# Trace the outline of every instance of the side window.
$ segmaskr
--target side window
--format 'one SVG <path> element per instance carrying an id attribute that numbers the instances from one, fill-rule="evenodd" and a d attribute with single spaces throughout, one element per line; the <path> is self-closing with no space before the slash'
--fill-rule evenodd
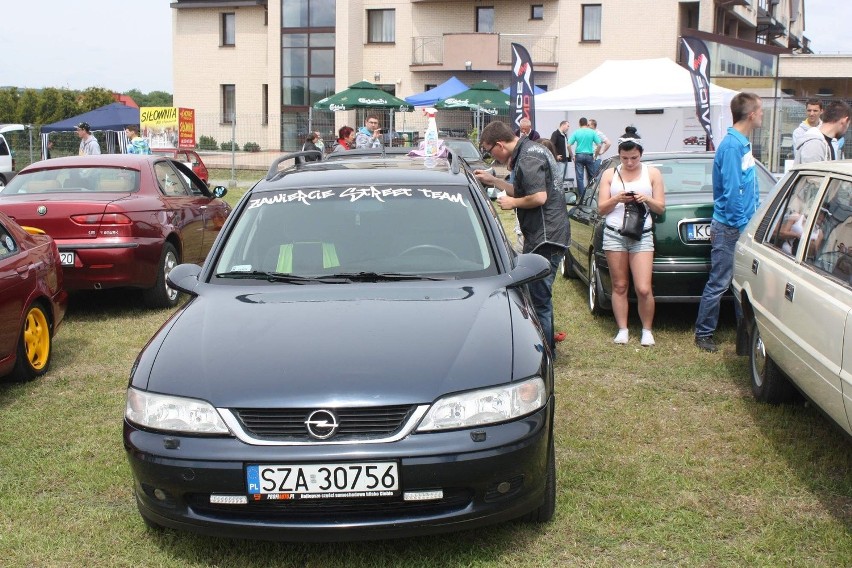
<path id="1" fill-rule="evenodd" d="M 9 155 L 10 153 L 7 144 L 5 140 L 1 135 L 0 138 L 0 155 Z"/>
<path id="2" fill-rule="evenodd" d="M 18 245 L 3 225 L 0 225 L 0 258 L 5 258 L 13 254 L 18 251 Z"/>
<path id="3" fill-rule="evenodd" d="M 824 180 L 824 176 L 810 175 L 803 175 L 796 180 L 787 198 L 778 211 L 767 236 L 767 243 L 787 255 L 796 256 L 803 236 L 810 223 L 808 216 L 814 209 L 819 190 Z"/>
<path id="4" fill-rule="evenodd" d="M 168 161 L 161 161 L 154 164 L 155 175 L 161 190 L 165 195 L 178 197 L 181 196 L 187 196 L 187 189 L 182 175 L 172 167 Z"/>
<path id="5" fill-rule="evenodd" d="M 822 202 L 816 214 L 816 218 L 809 235 L 805 261 L 811 266 L 840 280 L 845 284 L 852 284 L 852 181 L 839 179 L 831 179 Z"/>

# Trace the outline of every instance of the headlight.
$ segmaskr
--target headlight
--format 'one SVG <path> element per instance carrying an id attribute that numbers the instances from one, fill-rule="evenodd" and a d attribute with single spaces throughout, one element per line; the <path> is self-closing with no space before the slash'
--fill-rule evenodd
<path id="1" fill-rule="evenodd" d="M 443 397 L 433 404 L 417 429 L 419 432 L 473 427 L 511 420 L 531 413 L 543 407 L 548 399 L 544 382 L 541 378 L 536 377 L 516 384 L 511 384 Z"/>
<path id="2" fill-rule="evenodd" d="M 215 408 L 208 403 L 200 400 L 145 392 L 130 387 L 127 392 L 127 398 L 125 416 L 128 421 L 145 428 L 191 434 L 229 434 L 229 431 Z"/>

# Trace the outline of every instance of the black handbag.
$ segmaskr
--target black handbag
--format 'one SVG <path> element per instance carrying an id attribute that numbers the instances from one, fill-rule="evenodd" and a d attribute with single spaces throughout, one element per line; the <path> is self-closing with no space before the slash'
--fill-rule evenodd
<path id="1" fill-rule="evenodd" d="M 648 215 L 648 209 L 644 204 L 634 201 L 624 202 L 624 214 L 622 228 L 617 232 L 621 235 L 634 240 L 640 240 L 644 231 L 645 220 Z M 621 180 L 623 187 L 626 187 L 618 169 L 615 170 Z"/>

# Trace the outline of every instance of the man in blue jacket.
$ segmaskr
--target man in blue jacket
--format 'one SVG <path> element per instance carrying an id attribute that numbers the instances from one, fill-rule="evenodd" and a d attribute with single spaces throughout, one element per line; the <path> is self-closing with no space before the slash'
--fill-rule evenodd
<path id="1" fill-rule="evenodd" d="M 734 125 L 728 128 L 727 134 L 716 150 L 712 175 L 714 198 L 714 210 L 710 228 L 711 250 L 711 269 L 699 306 L 695 329 L 695 345 L 704 351 L 717 352 L 717 347 L 713 335 L 718 323 L 721 298 L 731 285 L 734 261 L 734 248 L 740 234 L 758 208 L 759 202 L 759 191 L 756 178 L 756 168 L 749 138 L 754 129 L 761 126 L 763 115 L 762 103 L 759 97 L 752 93 L 738 93 L 730 103 Z M 739 305 L 735 303 L 735 308 L 739 313 Z"/>

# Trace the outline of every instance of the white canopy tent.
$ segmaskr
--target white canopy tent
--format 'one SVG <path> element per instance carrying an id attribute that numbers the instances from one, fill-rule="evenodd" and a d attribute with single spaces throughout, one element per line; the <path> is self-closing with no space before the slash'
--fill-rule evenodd
<path id="1" fill-rule="evenodd" d="M 536 128 L 541 134 L 552 132 L 562 120 L 569 120 L 572 131 L 578 127 L 579 117 L 596 118 L 600 130 L 608 136 L 613 144 L 609 154 L 615 152 L 615 141 L 623 133 L 626 126 L 635 126 L 643 140 L 645 151 L 702 150 L 705 133 L 695 114 L 695 101 L 691 77 L 688 71 L 669 58 L 638 60 L 608 60 L 586 75 L 565 87 L 535 96 Z M 710 83 L 711 124 L 715 141 L 717 145 L 731 124 L 730 101 L 738 92 Z"/>

